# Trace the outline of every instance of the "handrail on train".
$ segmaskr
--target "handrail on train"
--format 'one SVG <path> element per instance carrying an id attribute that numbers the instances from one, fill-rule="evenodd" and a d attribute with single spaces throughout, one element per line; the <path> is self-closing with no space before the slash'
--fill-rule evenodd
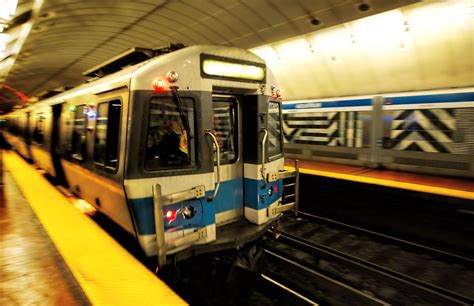
<path id="1" fill-rule="evenodd" d="M 216 147 L 216 151 L 217 157 L 216 156 L 217 166 L 217 170 L 216 179 L 217 181 L 215 186 L 214 193 L 210 196 L 208 197 L 208 201 L 211 201 L 215 199 L 219 190 L 220 186 L 220 149 L 216 136 L 209 130 L 208 130 L 204 133 L 209 136 L 210 136 L 213 142 L 213 143 Z"/>
<path id="2" fill-rule="evenodd" d="M 264 188 L 267 186 L 268 182 L 266 175 L 265 163 L 266 157 L 266 145 L 268 134 L 268 133 L 267 129 L 263 128 L 262 128 L 260 132 L 261 134 L 263 131 L 263 138 L 261 143 L 262 147 L 262 157 L 261 164 L 262 162 L 261 168 L 261 172 L 260 170 L 263 180 L 263 184 L 262 188 Z"/>

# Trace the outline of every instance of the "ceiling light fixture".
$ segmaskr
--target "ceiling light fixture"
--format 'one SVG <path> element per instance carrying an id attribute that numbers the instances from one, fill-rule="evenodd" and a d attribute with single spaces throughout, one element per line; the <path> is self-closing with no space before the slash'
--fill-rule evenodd
<path id="1" fill-rule="evenodd" d="M 4 33 L 0 33 L 0 60 L 2 60 L 5 56 L 5 52 L 7 44 L 9 38 L 9 34 Z"/>
<path id="2" fill-rule="evenodd" d="M 18 0 L 0 0 L 0 19 L 9 20 L 15 14 L 18 2 Z"/>

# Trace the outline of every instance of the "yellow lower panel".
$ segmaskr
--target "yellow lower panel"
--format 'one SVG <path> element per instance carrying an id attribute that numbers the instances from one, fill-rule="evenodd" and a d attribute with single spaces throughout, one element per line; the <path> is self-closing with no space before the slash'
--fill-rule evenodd
<path id="1" fill-rule="evenodd" d="M 445 196 L 460 198 L 470 200 L 474 200 L 474 192 L 432 186 L 403 182 L 375 178 L 365 177 L 355 175 L 335 173 L 326 171 L 315 170 L 300 168 L 300 173 L 346 180 L 363 183 L 378 185 L 389 187 L 404 189 L 420 192 L 435 194 Z M 285 170 L 294 170 L 294 167 L 285 166 Z"/>
<path id="2" fill-rule="evenodd" d="M 4 152 L 4 164 L 12 174 L 21 190 L 64 259 L 66 263 L 92 304 L 97 305 L 185 305 L 186 303 L 163 282 L 147 269 L 90 219 L 83 215 L 72 206 L 63 195 L 35 170 L 14 153 L 10 152 Z"/>

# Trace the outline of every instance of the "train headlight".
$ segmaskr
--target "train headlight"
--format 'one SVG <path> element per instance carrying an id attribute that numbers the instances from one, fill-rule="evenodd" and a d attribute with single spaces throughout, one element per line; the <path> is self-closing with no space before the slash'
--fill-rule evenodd
<path id="1" fill-rule="evenodd" d="M 178 73 L 175 71 L 169 71 L 166 76 L 166 77 L 169 82 L 173 82 L 173 83 L 177 81 L 179 77 Z"/>
<path id="2" fill-rule="evenodd" d="M 271 92 L 272 96 L 277 97 L 275 98 L 280 98 L 282 96 L 282 92 L 281 89 L 276 88 L 275 84 L 274 86 L 273 84 L 271 87 Z"/>
<path id="3" fill-rule="evenodd" d="M 182 213 L 185 219 L 189 219 L 193 217 L 196 213 L 196 209 L 192 206 L 187 206 L 183 208 Z"/>
<path id="4" fill-rule="evenodd" d="M 154 79 L 152 85 L 155 91 L 157 92 L 161 92 L 165 90 L 166 84 L 164 80 L 159 78 L 155 78 L 157 79 Z"/>
<path id="5" fill-rule="evenodd" d="M 275 96 L 278 98 L 280 98 L 282 95 L 282 91 L 279 89 L 278 88 L 275 92 Z"/>

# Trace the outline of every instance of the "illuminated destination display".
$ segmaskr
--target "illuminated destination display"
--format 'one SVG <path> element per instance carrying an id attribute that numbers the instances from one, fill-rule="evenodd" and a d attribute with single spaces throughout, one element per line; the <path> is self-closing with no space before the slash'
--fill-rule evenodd
<path id="1" fill-rule="evenodd" d="M 210 58 L 204 58 L 202 61 L 202 70 L 205 76 L 216 78 L 229 79 L 241 80 L 256 81 L 260 82 L 265 80 L 265 65 L 260 66 L 256 64 L 251 64 L 228 61 L 218 59 Z"/>

